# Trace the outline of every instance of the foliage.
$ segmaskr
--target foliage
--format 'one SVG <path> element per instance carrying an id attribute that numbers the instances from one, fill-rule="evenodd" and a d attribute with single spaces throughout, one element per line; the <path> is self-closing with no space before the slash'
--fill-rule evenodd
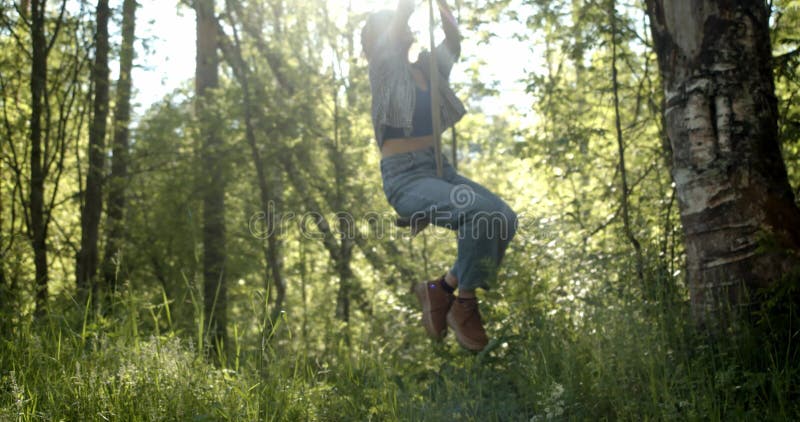
<path id="1" fill-rule="evenodd" d="M 764 348 L 745 335 L 710 342 L 685 323 L 688 306 L 675 303 L 669 310 L 597 291 L 582 300 L 565 295 L 541 273 L 528 271 L 526 260 L 517 257 L 509 262 L 506 271 L 516 273 L 518 282 L 503 285 L 486 299 L 485 316 L 496 336 L 486 351 L 476 355 L 461 351 L 451 338 L 439 345 L 426 340 L 415 310 L 392 298 L 385 299 L 370 321 L 351 331 L 351 340 L 328 338 L 320 350 L 302 334 L 302 318 L 290 310 L 281 319 L 278 330 L 292 334 L 293 341 L 260 343 L 238 331 L 227 369 L 218 369 L 205 362 L 192 341 L 181 338 L 174 329 L 152 331 L 155 326 L 171 326 L 166 304 L 151 306 L 127 296 L 125 316 L 89 324 L 75 332 L 75 313 L 22 327 L 0 343 L 0 418 L 26 420 L 44 418 L 95 420 L 122 418 L 129 420 L 483 420 L 648 419 L 671 420 L 791 419 L 798 416 L 797 368 L 784 348 Z M 770 336 L 791 337 L 785 326 L 772 325 L 767 331 Z"/>
<path id="2" fill-rule="evenodd" d="M 797 29 L 800 22 L 800 1 L 775 1 L 773 15 L 772 40 L 775 59 L 776 92 L 779 102 L 779 127 L 784 157 L 786 161 L 791 183 L 796 193 L 800 182 L 796 164 L 800 158 L 800 153 L 798 147 L 800 140 L 800 109 L 798 109 L 798 93 L 800 93 L 800 82 L 797 71 L 800 66 L 800 30 Z"/>
<path id="3" fill-rule="evenodd" d="M 132 134 L 124 243 L 116 266 L 121 290 L 114 295 L 112 308 L 97 316 L 74 300 L 74 245 L 80 237 L 79 216 L 87 135 L 82 120 L 68 120 L 63 179 L 46 185 L 55 196 L 50 244 L 53 270 L 51 313 L 41 321 L 32 318 L 32 256 L 21 217 L 27 168 L 10 173 L 11 146 L 25 151 L 29 64 L 21 41 L 0 27 L 4 128 L 0 223 L 2 259 L 0 265 L 0 419 L 251 420 L 380 420 L 791 419 L 800 416 L 798 396 L 796 280 L 790 277 L 764 300 L 750 331 L 713 339 L 691 326 L 677 206 L 669 174 L 671 156 L 661 128 L 661 93 L 642 2 L 621 3 L 617 10 L 617 63 L 633 233 L 643 246 L 645 285 L 640 284 L 620 216 L 620 178 L 611 77 L 611 30 L 608 2 L 519 0 L 463 1 L 461 14 L 467 36 L 491 44 L 498 24 L 515 21 L 526 29 L 515 36 L 528 43 L 536 64 L 523 83 L 532 106 L 526 110 L 481 110 L 482 99 L 503 94 L 482 73 L 481 57 L 465 55 L 466 82 L 456 86 L 472 112 L 457 126 L 456 154 L 460 171 L 498 193 L 520 214 L 520 226 L 495 288 L 481 296 L 481 308 L 493 341 L 485 352 L 473 356 L 459 349 L 449 336 L 442 345 L 425 339 L 410 284 L 439 274 L 451 265 L 456 250 L 452 232 L 432 227 L 413 240 L 392 225 L 394 216 L 383 195 L 369 114 L 369 84 L 357 37 L 364 15 L 331 1 L 217 1 L 219 23 L 231 47 L 238 44 L 243 64 L 225 57 L 213 106 L 224 140 L 217 157 L 225 163 L 229 343 L 214 351 L 221 367 L 208 364 L 202 302 L 202 201 L 198 125 L 189 82 L 137 117 Z M 775 1 L 774 38 L 781 135 L 793 186 L 798 186 L 797 87 L 797 1 Z M 280 228 L 281 269 L 288 288 L 285 302 L 278 308 L 260 217 L 264 211 L 256 168 L 263 164 Z M 90 15 L 68 12 L 72 30 L 62 32 L 49 65 L 56 69 L 90 56 Z M 56 94 L 77 93 L 78 106 L 88 108 L 88 67 L 83 64 L 69 88 L 60 78 L 50 81 Z M 261 161 L 257 163 L 247 139 L 248 114 Z M 3 23 L 18 21 L 9 2 L 3 2 Z M 346 322 L 337 311 L 343 296 L 352 303 Z M 351 216 L 355 235 L 348 238 L 343 212 Z M 250 109 L 244 101 L 246 88 L 254 100 Z M 317 222 L 326 221 L 331 231 L 324 234 Z"/>

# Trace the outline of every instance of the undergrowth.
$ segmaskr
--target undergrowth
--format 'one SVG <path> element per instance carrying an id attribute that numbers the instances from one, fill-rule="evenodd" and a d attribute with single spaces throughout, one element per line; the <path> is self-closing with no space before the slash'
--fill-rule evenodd
<path id="1" fill-rule="evenodd" d="M 713 336 L 695 331 L 685 302 L 644 301 L 600 291 L 593 296 L 567 297 L 569 303 L 582 303 L 579 307 L 564 306 L 563 292 L 548 289 L 543 282 L 523 291 L 501 290 L 484 296 L 484 317 L 494 338 L 486 350 L 476 355 L 460 350 L 450 335 L 442 344 L 425 339 L 415 312 L 405 300 L 357 325 L 330 324 L 324 333 L 311 331 L 308 335 L 323 342 L 300 338 L 298 324 L 287 312 L 275 326 L 269 338 L 247 342 L 236 328 L 222 368 L 209 363 L 196 339 L 177 329 L 154 330 L 138 318 L 141 313 L 160 318 L 149 309 L 126 309 L 111 317 L 91 319 L 54 313 L 36 323 L 19 324 L 0 340 L 0 420 L 428 420 L 525 421 L 570 420 L 790 420 L 799 417 L 796 316 L 793 310 L 780 309 L 789 319 L 775 319 L 766 314 L 738 334 Z M 149 325 L 163 326 L 157 319 Z"/>

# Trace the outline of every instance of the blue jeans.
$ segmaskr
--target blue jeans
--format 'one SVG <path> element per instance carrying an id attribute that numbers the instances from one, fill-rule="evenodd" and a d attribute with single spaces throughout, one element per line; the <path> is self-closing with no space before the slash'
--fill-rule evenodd
<path id="1" fill-rule="evenodd" d="M 459 289 L 473 290 L 479 287 L 486 289 L 492 284 L 507 247 L 517 230 L 517 217 L 514 211 L 502 200 L 481 185 L 459 174 L 443 155 L 443 177 L 437 177 L 434 151 L 432 147 L 421 150 L 393 155 L 381 160 L 381 169 L 384 192 L 389 203 L 400 216 L 413 218 L 430 217 L 431 223 L 457 232 L 458 244 L 458 256 L 451 271 L 459 281 Z"/>

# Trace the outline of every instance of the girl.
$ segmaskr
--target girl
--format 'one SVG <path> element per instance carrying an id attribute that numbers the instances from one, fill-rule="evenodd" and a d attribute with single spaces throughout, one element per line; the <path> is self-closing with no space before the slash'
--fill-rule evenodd
<path id="1" fill-rule="evenodd" d="M 422 321 L 428 335 L 441 340 L 446 334 L 448 326 L 452 328 L 461 347 L 474 351 L 482 350 L 489 342 L 481 320 L 475 293 L 476 288 L 487 288 L 517 227 L 517 216 L 506 203 L 482 186 L 460 175 L 442 155 L 443 173 L 439 178 L 436 168 L 431 97 L 437 94 L 441 100 L 440 113 L 443 131 L 452 126 L 464 116 L 466 110 L 449 85 L 449 74 L 460 53 L 460 33 L 452 13 L 444 0 L 437 1 L 446 39 L 431 52 L 423 51 L 413 63 L 407 58 L 414 38 L 407 22 L 414 10 L 414 0 L 400 0 L 396 9 L 377 12 L 369 16 L 362 32 L 362 46 L 368 61 L 372 98 L 372 119 L 377 143 L 382 155 L 381 169 L 384 192 L 388 201 L 400 216 L 416 221 L 426 221 L 458 232 L 458 254 L 455 264 L 446 274 L 435 280 L 416 284 L 414 290 L 423 308 Z M 431 93 L 430 59 L 438 60 L 438 93 Z M 458 288 L 458 297 L 453 296 Z"/>

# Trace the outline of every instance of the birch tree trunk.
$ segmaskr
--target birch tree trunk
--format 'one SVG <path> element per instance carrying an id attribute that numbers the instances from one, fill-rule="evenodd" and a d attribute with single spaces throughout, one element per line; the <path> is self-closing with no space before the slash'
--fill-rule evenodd
<path id="1" fill-rule="evenodd" d="M 202 165 L 198 190 L 203 194 L 203 229 L 204 317 L 212 347 L 223 347 L 227 342 L 227 291 L 224 274 L 226 237 L 224 215 L 225 203 L 224 199 L 225 187 L 223 170 L 224 156 L 222 139 L 219 132 L 220 125 L 215 116 L 213 105 L 213 90 L 217 88 L 219 83 L 218 70 L 219 60 L 217 54 L 218 45 L 216 19 L 214 13 L 214 0 L 198 0 L 195 4 L 197 19 L 197 47 L 195 84 L 196 92 L 196 110 L 202 141 L 200 151 Z"/>
<path id="2" fill-rule="evenodd" d="M 665 93 L 664 117 L 668 136 L 673 152 L 672 174 L 676 187 L 685 238 L 688 282 L 694 314 L 699 323 L 709 323 L 728 307 L 734 310 L 748 304 L 750 295 L 758 288 L 774 284 L 797 263 L 796 253 L 800 244 L 800 214 L 789 185 L 777 138 L 777 109 L 772 70 L 768 7 L 764 1 L 731 2 L 718 0 L 675 1 L 646 0 Z"/>
<path id="3" fill-rule="evenodd" d="M 88 158 L 89 164 L 86 181 L 85 201 L 81 214 L 81 245 L 76 267 L 80 304 L 84 302 L 90 289 L 95 297 L 98 292 L 95 279 L 98 265 L 98 248 L 99 226 L 102 209 L 102 187 L 105 163 L 105 141 L 109 103 L 109 74 L 108 57 L 109 45 L 108 24 L 110 12 L 107 0 L 98 0 L 96 12 L 96 38 L 95 59 L 92 75 L 95 90 L 92 125 L 90 131 Z"/>

